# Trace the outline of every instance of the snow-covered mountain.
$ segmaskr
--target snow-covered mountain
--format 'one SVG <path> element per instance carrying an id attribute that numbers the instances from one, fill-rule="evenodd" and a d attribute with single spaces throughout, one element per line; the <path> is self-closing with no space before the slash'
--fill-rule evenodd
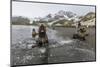
<path id="1" fill-rule="evenodd" d="M 40 18 L 37 18 L 37 21 L 41 20 L 44 21 L 54 21 L 58 19 L 64 18 L 68 20 L 75 19 L 79 18 L 78 17 L 75 13 L 68 11 L 61 10 L 56 13 L 54 14 L 49 14 L 42 18 L 38 17 Z M 35 19 L 36 21 L 36 18 Z"/>
<path id="2" fill-rule="evenodd" d="M 64 17 L 54 21 L 48 24 L 50 25 L 54 25 L 55 24 L 57 26 L 75 26 L 79 20 L 83 26 L 95 26 L 95 19 L 96 21 L 95 13 L 94 12 L 90 12 L 86 14 L 87 15 L 81 16 L 81 17 L 74 14 L 73 15 L 72 17 L 68 18 L 69 17 L 66 18 Z M 72 14 L 72 13 L 71 12 L 71 14 Z M 64 20 L 65 20 L 65 21 L 64 22 Z"/>
<path id="3" fill-rule="evenodd" d="M 94 12 L 90 12 L 83 16 L 79 16 L 72 12 L 68 11 L 61 10 L 56 13 L 54 14 L 49 14 L 42 18 L 37 18 L 37 21 L 42 21 L 45 23 L 47 24 L 45 25 L 52 26 L 52 25 L 55 26 L 53 25 L 58 26 L 65 26 L 76 25 L 76 24 L 79 20 L 82 24 L 83 25 L 87 25 L 94 26 L 95 24 L 95 13 Z M 44 22 L 45 20 L 46 22 Z"/>
<path id="4" fill-rule="evenodd" d="M 96 20 L 95 13 L 94 12 L 90 12 L 83 16 L 79 16 L 76 14 L 70 11 L 67 11 L 61 10 L 56 13 L 54 14 L 49 14 L 43 17 L 35 17 L 33 20 L 32 18 L 30 22 L 29 18 L 17 17 L 12 17 L 12 22 L 17 22 L 16 23 L 17 24 L 27 24 L 25 25 L 30 24 L 41 25 L 41 23 L 43 23 L 48 26 L 75 26 L 78 21 L 79 21 L 83 24 L 81 25 L 86 25 L 95 26 L 95 18 Z M 27 19 L 27 23 L 26 21 Z M 14 23 L 12 23 L 14 24 L 16 24 Z"/>

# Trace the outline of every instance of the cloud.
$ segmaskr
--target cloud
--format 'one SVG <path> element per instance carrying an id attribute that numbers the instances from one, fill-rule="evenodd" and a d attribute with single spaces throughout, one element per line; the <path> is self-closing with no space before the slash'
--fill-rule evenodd
<path id="1" fill-rule="evenodd" d="M 31 2 L 33 3 L 29 2 L 14 2 L 16 1 L 12 2 L 12 15 L 15 16 L 24 16 L 30 18 L 38 17 L 42 17 L 50 13 L 54 14 L 55 13 L 59 11 L 60 10 L 70 11 L 75 13 L 79 15 L 84 15 L 89 12 L 95 12 L 95 7 L 93 6 L 86 6 L 72 5 L 67 5 L 57 4 L 53 4 L 39 3 L 35 3 Z"/>

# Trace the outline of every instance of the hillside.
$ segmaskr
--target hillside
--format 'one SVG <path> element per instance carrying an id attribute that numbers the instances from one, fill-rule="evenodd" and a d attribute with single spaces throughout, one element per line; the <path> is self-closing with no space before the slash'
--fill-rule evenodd
<path id="1" fill-rule="evenodd" d="M 17 17 L 12 17 L 12 24 L 15 25 L 29 25 L 30 23 L 29 24 L 30 20 L 28 18 L 20 16 L 15 16 Z"/>
<path id="2" fill-rule="evenodd" d="M 53 25 L 54 26 L 76 26 L 77 22 L 80 21 L 83 26 L 95 26 L 95 22 L 96 18 L 95 17 L 95 13 L 94 12 L 90 12 L 88 13 L 84 16 L 80 17 L 75 17 L 67 19 L 69 18 L 67 18 L 61 19 L 60 21 L 60 19 L 54 23 L 52 23 L 51 27 Z"/>
<path id="3" fill-rule="evenodd" d="M 95 13 L 94 12 L 90 12 L 88 13 L 82 18 L 81 23 L 83 25 L 91 26 L 95 26 L 96 20 Z"/>
<path id="4" fill-rule="evenodd" d="M 40 25 L 42 23 L 46 25 L 47 26 L 76 26 L 77 22 L 80 21 L 83 26 L 88 26 L 86 25 L 91 26 L 95 26 L 95 18 L 96 20 L 95 13 L 94 12 L 90 12 L 83 16 L 79 16 L 74 13 L 73 12 L 60 10 L 61 11 L 56 12 L 58 13 L 53 14 L 49 14 L 44 17 L 36 17 L 32 20 L 34 21 L 30 23 L 30 22 L 29 18 L 24 17 L 20 16 L 16 17 L 12 17 L 12 24 L 15 25 Z"/>

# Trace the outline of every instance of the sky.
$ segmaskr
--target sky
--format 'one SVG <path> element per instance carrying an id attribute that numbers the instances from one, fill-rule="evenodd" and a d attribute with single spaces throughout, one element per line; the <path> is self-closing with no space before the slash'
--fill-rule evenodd
<path id="1" fill-rule="evenodd" d="M 19 2 L 13 1 L 12 4 L 12 16 L 22 16 L 30 18 L 41 17 L 43 17 L 50 13 L 53 14 L 54 14 L 61 10 L 74 12 L 75 13 L 80 16 L 83 15 L 87 14 L 89 12 L 95 12 L 95 7 L 93 6 L 85 6 L 73 5 L 69 5 L 55 4 L 40 3 L 26 2 Z"/>

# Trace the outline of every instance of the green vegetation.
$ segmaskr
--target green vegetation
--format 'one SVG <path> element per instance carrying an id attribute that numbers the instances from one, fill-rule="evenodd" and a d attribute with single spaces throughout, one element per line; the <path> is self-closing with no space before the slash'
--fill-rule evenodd
<path id="1" fill-rule="evenodd" d="M 12 17 L 12 23 L 13 25 L 40 25 L 42 23 L 49 27 L 49 26 L 53 26 L 53 27 L 60 27 L 61 26 L 61 27 L 75 27 L 76 26 L 76 23 L 77 21 L 74 20 L 78 18 L 78 19 L 81 19 L 81 21 L 80 21 L 82 24 L 86 26 L 88 23 L 90 26 L 95 26 L 94 22 L 95 23 L 95 13 L 94 12 L 89 12 L 89 13 L 87 13 L 86 15 L 83 16 L 81 16 L 79 18 L 77 17 L 77 18 L 72 18 L 71 20 L 70 18 L 66 18 L 61 20 L 59 19 L 52 18 L 51 20 L 48 20 L 48 18 L 51 18 L 51 14 L 47 15 L 46 17 L 48 17 L 44 19 L 38 18 L 38 19 L 33 19 L 31 23 L 29 18 L 23 17 L 21 16 Z M 57 21 L 56 21 L 57 20 Z M 94 25 L 93 24 L 94 24 Z"/>
<path id="2" fill-rule="evenodd" d="M 29 21 L 30 23 L 30 20 L 28 18 L 20 16 L 16 17 L 12 17 L 12 24 L 15 25 L 30 25 Z"/>

